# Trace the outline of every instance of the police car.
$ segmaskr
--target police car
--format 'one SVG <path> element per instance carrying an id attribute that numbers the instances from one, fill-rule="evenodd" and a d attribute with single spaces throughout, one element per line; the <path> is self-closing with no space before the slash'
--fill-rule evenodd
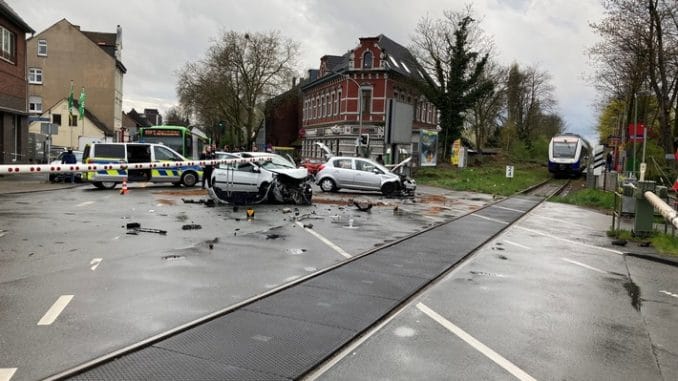
<path id="1" fill-rule="evenodd" d="M 85 147 L 82 160 L 84 164 L 118 164 L 151 163 L 184 162 L 188 160 L 172 149 L 162 144 L 142 143 L 94 143 Z M 203 173 L 202 167 L 196 166 L 186 166 L 146 169 L 107 169 L 85 172 L 82 179 L 91 183 L 98 188 L 112 189 L 125 178 L 130 182 L 136 182 L 171 183 L 177 186 L 183 185 L 187 187 L 192 187 L 200 181 Z"/>

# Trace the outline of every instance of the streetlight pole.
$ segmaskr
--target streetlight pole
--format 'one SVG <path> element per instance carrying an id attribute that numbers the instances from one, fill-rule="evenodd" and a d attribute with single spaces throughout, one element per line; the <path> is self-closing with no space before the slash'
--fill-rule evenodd
<path id="1" fill-rule="evenodd" d="M 361 140 L 363 129 L 363 115 L 362 89 L 360 83 L 350 77 L 350 74 L 347 74 L 343 77 L 349 80 L 356 84 L 358 93 L 358 111 L 359 129 L 358 140 L 357 138 L 358 144 L 358 150 L 357 155 L 360 156 L 362 149 L 362 145 Z"/>
<path id="2" fill-rule="evenodd" d="M 633 172 L 635 178 L 636 166 L 636 151 L 637 129 L 637 92 L 634 92 L 634 120 L 633 153 L 633 163 L 632 174 Z"/>

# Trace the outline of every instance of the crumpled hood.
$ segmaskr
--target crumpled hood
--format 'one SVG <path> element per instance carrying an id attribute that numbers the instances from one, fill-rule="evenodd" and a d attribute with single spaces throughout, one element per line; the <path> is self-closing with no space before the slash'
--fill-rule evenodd
<path id="1" fill-rule="evenodd" d="M 308 176 L 308 170 L 305 168 L 298 168 L 290 169 L 284 168 L 286 169 L 280 168 L 282 169 L 265 169 L 271 172 L 284 175 L 298 180 L 305 180 Z"/>

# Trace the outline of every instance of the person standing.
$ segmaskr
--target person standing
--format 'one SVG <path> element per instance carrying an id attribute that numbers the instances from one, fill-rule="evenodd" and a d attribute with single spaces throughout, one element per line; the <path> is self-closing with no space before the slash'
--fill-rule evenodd
<path id="1" fill-rule="evenodd" d="M 66 153 L 62 156 L 62 159 L 61 163 L 64 164 L 75 164 L 77 163 L 77 159 L 73 152 L 73 150 L 69 148 Z M 69 172 L 64 175 L 64 182 L 66 182 L 66 177 L 70 178 L 70 182 L 74 184 L 74 177 L 75 177 L 73 172 Z"/>
<path id="2" fill-rule="evenodd" d="M 211 175 L 214 167 L 210 164 L 206 164 L 203 169 L 202 188 L 205 189 L 205 183 L 207 183 L 208 188 L 211 187 Z M 203 151 L 200 156 L 200 160 L 206 160 L 206 161 L 214 159 L 214 154 L 213 154 L 209 145 L 206 145 Z"/>

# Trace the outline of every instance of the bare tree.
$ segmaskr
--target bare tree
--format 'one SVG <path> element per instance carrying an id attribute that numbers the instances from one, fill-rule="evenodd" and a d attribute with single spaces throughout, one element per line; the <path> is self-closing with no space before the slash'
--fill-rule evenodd
<path id="1" fill-rule="evenodd" d="M 231 144 L 250 146 L 256 137 L 263 115 L 260 109 L 264 101 L 282 92 L 295 74 L 296 60 L 298 52 L 298 44 L 292 40 L 282 38 L 278 32 L 260 33 L 253 34 L 230 31 L 225 33 L 210 47 L 204 60 L 194 63 L 189 63 L 179 72 L 177 88 L 181 105 L 195 114 L 213 137 L 219 137 L 226 133 Z"/>
<path id="2" fill-rule="evenodd" d="M 497 130 L 505 123 L 507 86 L 506 87 L 507 70 L 494 62 L 490 61 L 484 74 L 487 79 L 496 85 L 493 92 L 487 93 L 478 99 L 466 113 L 466 123 L 473 132 L 475 139 L 476 148 L 481 152 L 483 147 L 487 144 L 489 137 L 495 135 Z"/>
<path id="3" fill-rule="evenodd" d="M 190 123 L 188 116 L 182 109 L 180 106 L 171 106 L 167 111 L 164 120 L 166 125 L 189 126 Z"/>
<path id="4" fill-rule="evenodd" d="M 521 70 L 518 64 L 514 63 L 509 70 L 507 84 L 507 127 L 514 130 L 519 140 L 523 142 L 527 147 L 531 149 L 534 138 L 542 134 L 540 130 L 544 116 L 552 113 L 556 103 L 553 94 L 553 87 L 549 73 L 540 71 L 532 67 Z"/>

